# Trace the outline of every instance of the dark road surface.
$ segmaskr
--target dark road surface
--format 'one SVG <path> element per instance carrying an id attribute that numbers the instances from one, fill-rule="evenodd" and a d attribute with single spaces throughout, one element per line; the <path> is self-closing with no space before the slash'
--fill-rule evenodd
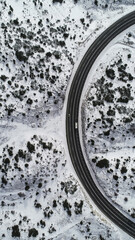
<path id="1" fill-rule="evenodd" d="M 135 239 L 135 223 L 130 220 L 126 217 L 118 210 L 105 198 L 96 185 L 89 171 L 84 158 L 80 142 L 79 132 L 77 124 L 78 124 L 79 110 L 79 105 L 82 92 L 86 79 L 91 68 L 93 64 L 98 56 L 107 45 L 110 41 L 123 31 L 134 24 L 135 24 L 135 11 L 128 14 L 120 19 L 104 31 L 94 42 L 89 48 L 85 54 L 74 76 L 70 89 L 68 97 L 67 107 L 66 114 L 66 134 L 68 147 L 73 166 L 80 180 L 90 197 L 101 211 L 114 223 L 124 231 Z"/>

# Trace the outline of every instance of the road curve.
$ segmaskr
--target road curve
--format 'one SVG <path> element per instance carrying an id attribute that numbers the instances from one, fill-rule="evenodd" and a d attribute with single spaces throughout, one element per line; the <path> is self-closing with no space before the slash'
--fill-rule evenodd
<path id="1" fill-rule="evenodd" d="M 95 203 L 100 210 L 114 223 L 124 231 L 135 239 L 135 223 L 130 220 L 126 217 L 111 204 L 104 196 L 98 188 L 95 183 L 89 171 L 84 158 L 80 142 L 79 134 L 79 130 L 75 127 L 75 123 L 78 123 L 79 111 L 79 107 L 80 99 L 85 82 L 89 72 L 93 64 L 98 56 L 107 45 L 110 41 L 123 31 L 134 24 L 135 24 L 135 11 L 134 11 L 121 18 L 104 31 L 94 42 L 89 48 L 85 54 L 74 76 L 70 89 L 68 97 L 66 113 L 66 135 L 68 147 L 73 166 L 80 180 L 87 192 L 91 198 Z"/>

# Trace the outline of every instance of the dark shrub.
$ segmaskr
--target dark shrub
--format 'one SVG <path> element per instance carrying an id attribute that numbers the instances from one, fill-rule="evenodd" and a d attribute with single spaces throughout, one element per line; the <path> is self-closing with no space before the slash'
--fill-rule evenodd
<path id="1" fill-rule="evenodd" d="M 123 174 L 127 172 L 127 168 L 126 167 L 122 167 L 121 170 L 122 175 Z"/>
<path id="2" fill-rule="evenodd" d="M 113 80 L 115 78 L 115 74 L 114 70 L 110 68 L 111 69 L 106 69 L 106 73 L 107 77 Z"/>
<path id="3" fill-rule="evenodd" d="M 35 151 L 35 145 L 30 143 L 29 141 L 27 144 L 27 147 L 30 153 L 36 152 Z"/>
<path id="4" fill-rule="evenodd" d="M 7 158 L 2 161 L 4 162 L 7 166 L 10 162 L 9 158 Z"/>
<path id="5" fill-rule="evenodd" d="M 56 2 L 62 3 L 64 1 L 62 0 L 53 0 L 53 3 L 58 3 Z"/>
<path id="6" fill-rule="evenodd" d="M 34 228 L 30 229 L 29 228 L 29 232 L 28 237 L 36 237 L 38 235 L 38 231 Z"/>
<path id="7" fill-rule="evenodd" d="M 30 106 L 33 102 L 33 100 L 29 98 L 27 100 L 27 104 L 30 104 Z"/>
<path id="8" fill-rule="evenodd" d="M 96 165 L 96 166 L 100 168 L 105 168 L 103 167 L 108 168 L 109 166 L 109 161 L 107 159 L 103 159 L 99 161 L 98 161 Z"/>
<path id="9" fill-rule="evenodd" d="M 53 200 L 53 207 L 57 207 L 57 205 L 56 200 Z"/>
<path id="10" fill-rule="evenodd" d="M 20 233 L 18 225 L 16 225 L 12 227 L 12 237 L 20 237 Z"/>
<path id="11" fill-rule="evenodd" d="M 16 56 L 19 61 L 23 61 L 26 62 L 28 58 L 24 55 L 24 52 L 20 51 L 16 51 Z"/>
<path id="12" fill-rule="evenodd" d="M 66 210 L 68 215 L 71 216 L 72 214 L 71 213 L 71 209 L 70 211 L 71 206 L 68 202 L 67 199 L 63 201 L 63 206 L 65 211 Z"/>
<path id="13" fill-rule="evenodd" d="M 26 154 L 24 153 L 22 149 L 19 149 L 18 154 L 19 157 L 24 158 L 25 158 Z"/>
<path id="14" fill-rule="evenodd" d="M 114 180 L 118 180 L 118 176 L 117 175 L 113 175 Z"/>
<path id="15" fill-rule="evenodd" d="M 81 199 L 80 203 L 75 202 L 74 207 L 75 205 L 75 213 L 78 214 L 82 214 L 83 201 Z"/>

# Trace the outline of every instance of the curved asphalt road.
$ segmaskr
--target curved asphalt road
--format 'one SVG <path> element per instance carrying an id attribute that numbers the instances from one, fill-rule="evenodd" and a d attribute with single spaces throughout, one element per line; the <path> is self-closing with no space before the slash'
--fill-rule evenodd
<path id="1" fill-rule="evenodd" d="M 94 201 L 97 206 L 107 217 L 124 231 L 134 238 L 135 238 L 135 223 L 134 223 L 122 214 L 113 206 L 111 204 L 102 194 L 96 185 L 94 181 L 91 176 L 85 161 L 81 147 L 78 128 L 75 128 L 75 123 L 78 123 L 79 109 L 79 105 L 83 87 L 88 74 L 94 62 L 98 56 L 111 40 L 127 28 L 134 24 L 135 24 L 135 10 L 120 19 L 112 25 L 99 36 L 89 48 L 83 58 L 76 72 L 72 82 L 68 97 L 66 116 L 66 132 L 67 142 L 71 159 L 76 172 L 79 178 L 90 197 Z"/>

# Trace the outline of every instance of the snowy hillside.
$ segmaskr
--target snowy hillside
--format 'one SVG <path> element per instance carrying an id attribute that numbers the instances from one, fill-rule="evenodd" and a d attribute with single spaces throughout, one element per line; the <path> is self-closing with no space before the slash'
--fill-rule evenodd
<path id="1" fill-rule="evenodd" d="M 133 1 L 120 1 L 56 0 L 0 0 L 0 129 L 0 235 L 0 239 L 12 240 L 17 238 L 22 240 L 31 239 L 42 240 L 46 239 L 63 240 L 105 239 L 110 240 L 131 239 L 109 222 L 96 208 L 86 194 L 77 178 L 69 158 L 66 142 L 64 123 L 65 117 L 66 95 L 72 72 L 75 71 L 74 65 L 83 55 L 86 44 L 90 45 L 99 34 L 117 19 L 134 9 Z M 105 105 L 105 115 L 111 114 L 108 118 L 115 122 L 116 128 L 110 128 L 112 123 L 108 121 L 104 136 L 100 135 L 99 131 L 94 132 L 98 147 L 97 152 L 90 136 L 96 123 L 98 123 L 98 128 L 103 127 L 97 119 L 100 113 L 100 119 L 102 115 L 98 110 L 98 104 L 94 106 L 92 101 L 97 101 L 96 94 L 92 96 L 90 89 L 85 100 L 84 109 L 86 120 L 85 130 L 87 150 L 92 152 L 92 167 L 95 172 L 99 169 L 97 178 L 103 189 L 110 198 L 122 207 L 123 211 L 129 212 L 130 216 L 134 218 L 133 196 L 135 188 L 133 179 L 134 173 L 134 147 L 133 143 L 134 131 L 134 100 L 133 96 L 134 90 L 134 30 L 130 36 L 126 35 L 122 43 L 117 44 L 113 54 L 109 56 L 109 62 L 102 61 L 93 78 L 91 86 L 97 94 L 101 91 L 100 85 L 102 80 L 101 75 L 105 76 L 104 83 L 109 91 L 115 91 L 116 102 Z M 97 165 L 103 158 L 107 159 L 108 168 L 100 169 Z M 117 100 L 121 98 L 126 98 L 126 104 Z M 111 78 L 105 74 L 113 76 L 113 86 L 111 86 Z M 111 66 L 112 70 L 105 73 L 106 68 Z M 121 157 L 125 148 L 127 156 Z M 124 74 L 124 81 L 120 79 L 120 74 Z M 122 189 L 123 183 L 128 192 Z M 110 144 L 103 148 L 106 141 Z M 125 121 L 125 125 L 121 125 L 121 121 Z M 119 84 L 115 79 L 119 77 Z M 115 133 L 117 140 L 113 139 Z M 86 118 L 91 118 L 91 122 Z M 95 115 L 92 119 L 91 114 Z M 106 189 L 106 181 L 108 186 Z"/>
<path id="2" fill-rule="evenodd" d="M 102 187 L 109 197 L 111 196 L 112 201 L 116 203 L 126 211 L 134 220 L 135 216 L 134 201 L 134 192 L 135 188 L 134 183 L 135 164 L 134 153 L 134 127 L 135 123 L 134 118 L 134 98 L 135 86 L 134 81 L 135 77 L 134 58 L 134 47 L 135 41 L 134 36 L 134 30 L 126 33 L 121 40 L 118 41 L 114 46 L 109 49 L 102 59 L 94 77 L 87 95 L 84 111 L 86 115 L 85 129 L 87 138 L 87 149 L 90 157 L 90 161 L 94 169 L 96 176 Z"/>

